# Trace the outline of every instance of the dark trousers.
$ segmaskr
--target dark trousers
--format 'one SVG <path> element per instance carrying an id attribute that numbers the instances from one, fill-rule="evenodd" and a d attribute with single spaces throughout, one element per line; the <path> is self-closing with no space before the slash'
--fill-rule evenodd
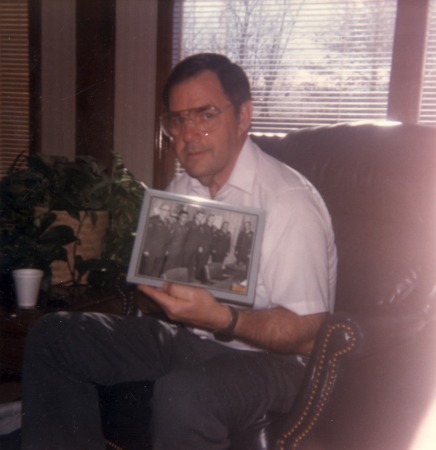
<path id="1" fill-rule="evenodd" d="M 285 411 L 290 409 L 302 377 L 304 369 L 294 357 L 235 350 L 196 336 L 183 327 L 174 327 L 148 317 L 117 316 L 92 313 L 55 313 L 44 317 L 32 328 L 27 341 L 23 372 L 23 450 L 37 449 L 42 450 L 96 450 L 105 448 L 102 432 L 96 385 L 111 385 L 123 382 L 146 380 L 155 381 L 152 405 L 152 432 L 154 449 L 194 450 L 224 449 L 229 447 L 229 434 L 242 430 L 264 415 L 267 410 Z"/>

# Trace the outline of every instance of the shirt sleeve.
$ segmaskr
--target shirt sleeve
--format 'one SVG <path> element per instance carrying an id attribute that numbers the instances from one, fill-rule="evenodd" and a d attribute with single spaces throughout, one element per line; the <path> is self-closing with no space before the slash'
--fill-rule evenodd
<path id="1" fill-rule="evenodd" d="M 329 231 L 330 218 L 321 199 L 310 188 L 295 188 L 278 194 L 272 207 L 268 210 L 264 240 L 262 247 L 261 268 L 262 279 L 271 306 L 282 306 L 300 315 L 312 314 L 331 310 L 331 281 L 330 277 L 332 252 L 328 247 L 333 245 Z"/>

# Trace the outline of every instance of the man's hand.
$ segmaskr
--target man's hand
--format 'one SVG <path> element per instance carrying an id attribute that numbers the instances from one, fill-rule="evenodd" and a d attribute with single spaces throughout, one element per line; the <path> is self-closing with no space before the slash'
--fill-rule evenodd
<path id="1" fill-rule="evenodd" d="M 139 285 L 138 289 L 153 299 L 165 312 L 169 319 L 179 322 L 185 323 L 196 327 L 209 330 L 213 330 L 226 327 L 231 319 L 231 314 L 229 308 L 223 304 L 219 303 L 207 290 L 200 288 L 171 283 L 165 283 L 161 289 L 159 289 L 145 285 Z"/>

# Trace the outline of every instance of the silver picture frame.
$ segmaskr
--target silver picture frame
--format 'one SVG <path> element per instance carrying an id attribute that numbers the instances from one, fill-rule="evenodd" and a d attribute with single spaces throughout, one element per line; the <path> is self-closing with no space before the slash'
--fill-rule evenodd
<path id="1" fill-rule="evenodd" d="M 144 284 L 160 287 L 166 282 L 171 282 L 205 288 L 213 294 L 218 300 L 239 305 L 252 306 L 254 302 L 261 247 L 265 223 L 265 211 L 255 208 L 237 206 L 204 198 L 176 194 L 148 188 L 145 193 L 127 275 L 127 281 L 136 284 Z"/>

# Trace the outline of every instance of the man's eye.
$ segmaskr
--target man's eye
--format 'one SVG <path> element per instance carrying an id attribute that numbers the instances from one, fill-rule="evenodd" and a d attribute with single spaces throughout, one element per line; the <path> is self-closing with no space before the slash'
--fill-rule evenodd
<path id="1" fill-rule="evenodd" d="M 208 121 L 216 117 L 217 113 L 214 109 L 207 109 L 209 110 L 202 111 L 200 114 L 200 116 L 201 120 L 206 121 Z"/>

